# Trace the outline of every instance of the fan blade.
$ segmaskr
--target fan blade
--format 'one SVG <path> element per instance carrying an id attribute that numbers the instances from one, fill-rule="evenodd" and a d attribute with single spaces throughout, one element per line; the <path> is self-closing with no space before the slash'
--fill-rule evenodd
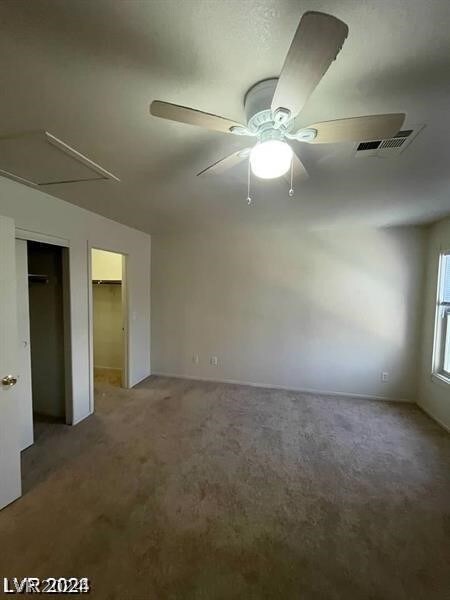
<path id="1" fill-rule="evenodd" d="M 281 108 L 288 109 L 293 118 L 301 111 L 307 100 L 339 52 L 348 34 L 348 28 L 345 23 L 330 15 L 318 12 L 308 12 L 303 15 L 290 47 L 281 72 L 271 105 L 272 111 Z"/>
<path id="2" fill-rule="evenodd" d="M 303 181 L 306 181 L 309 177 L 308 173 L 301 160 L 293 148 L 293 159 L 292 157 L 293 165 L 293 182 L 296 183 Z M 291 169 L 284 175 L 284 179 L 290 184 L 291 182 Z"/>
<path id="3" fill-rule="evenodd" d="M 309 128 L 317 130 L 317 136 L 309 142 L 313 144 L 318 143 L 326 143 L 347 142 L 368 141 L 391 138 L 396 135 L 401 128 L 405 118 L 405 113 L 388 114 L 364 116 L 330 121 L 313 124 Z"/>
<path id="4" fill-rule="evenodd" d="M 150 113 L 154 116 L 184 123 L 226 133 L 230 133 L 231 127 L 243 127 L 240 123 L 218 116 L 208 113 L 203 112 L 190 108 L 160 101 L 153 101 L 150 106 Z"/>
<path id="5" fill-rule="evenodd" d="M 247 158 L 249 154 L 250 148 L 246 148 L 235 152 L 222 159 L 219 160 L 206 168 L 197 174 L 197 176 L 207 175 L 212 174 L 220 174 L 238 164 Z"/>

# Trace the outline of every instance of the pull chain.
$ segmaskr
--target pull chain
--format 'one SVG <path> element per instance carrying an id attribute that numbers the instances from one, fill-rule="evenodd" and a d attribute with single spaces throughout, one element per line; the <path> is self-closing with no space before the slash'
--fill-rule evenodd
<path id="1" fill-rule="evenodd" d="M 294 193 L 293 182 L 293 169 L 294 161 L 295 160 L 291 159 L 290 179 L 290 187 L 289 192 L 288 192 L 290 197 L 293 197 Z"/>
<path id="2" fill-rule="evenodd" d="M 247 184 L 247 204 L 250 206 L 252 204 L 251 191 L 251 175 L 250 158 L 248 161 Z"/>

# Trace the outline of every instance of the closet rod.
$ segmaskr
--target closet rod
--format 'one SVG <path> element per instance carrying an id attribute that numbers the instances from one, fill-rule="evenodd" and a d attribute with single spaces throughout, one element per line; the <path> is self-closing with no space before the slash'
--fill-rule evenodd
<path id="1" fill-rule="evenodd" d="M 99 279 L 95 280 L 92 280 L 92 284 L 101 285 L 109 284 L 116 285 L 121 285 L 122 281 L 120 280 L 104 280 Z"/>

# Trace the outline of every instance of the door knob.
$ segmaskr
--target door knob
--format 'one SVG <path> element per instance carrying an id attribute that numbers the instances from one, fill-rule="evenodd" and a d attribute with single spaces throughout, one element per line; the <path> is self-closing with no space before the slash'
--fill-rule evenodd
<path id="1" fill-rule="evenodd" d="M 14 386 L 17 382 L 17 377 L 16 377 L 12 375 L 8 375 L 4 377 L 3 377 L 1 381 L 2 381 L 2 385 L 7 386 Z"/>

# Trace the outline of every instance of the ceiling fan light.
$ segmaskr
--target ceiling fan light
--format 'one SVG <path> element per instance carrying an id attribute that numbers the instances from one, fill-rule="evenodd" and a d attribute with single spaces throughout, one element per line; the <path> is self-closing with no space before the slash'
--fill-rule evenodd
<path id="1" fill-rule="evenodd" d="M 292 147 L 284 141 L 273 139 L 257 143 L 252 149 L 250 153 L 250 164 L 252 172 L 255 176 L 265 179 L 270 179 L 277 178 L 285 174 L 290 168 L 293 155 Z"/>

